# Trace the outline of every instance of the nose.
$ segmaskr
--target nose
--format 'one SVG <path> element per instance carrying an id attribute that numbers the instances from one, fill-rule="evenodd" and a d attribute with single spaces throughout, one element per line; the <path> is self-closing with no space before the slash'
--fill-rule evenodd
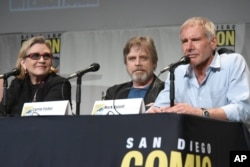
<path id="1" fill-rule="evenodd" d="M 40 61 L 44 62 L 45 60 L 43 56 L 41 56 L 39 60 L 40 63 Z"/>
<path id="2" fill-rule="evenodd" d="M 184 51 L 189 52 L 192 50 L 193 50 L 193 44 L 191 40 L 189 41 L 187 41 L 183 46 L 183 51 L 186 52 Z"/>
<path id="3" fill-rule="evenodd" d="M 186 44 L 187 49 L 191 49 L 192 47 L 192 41 L 188 41 Z"/>
<path id="4" fill-rule="evenodd" d="M 141 65 L 141 59 L 140 58 L 136 58 L 135 63 L 137 65 Z"/>

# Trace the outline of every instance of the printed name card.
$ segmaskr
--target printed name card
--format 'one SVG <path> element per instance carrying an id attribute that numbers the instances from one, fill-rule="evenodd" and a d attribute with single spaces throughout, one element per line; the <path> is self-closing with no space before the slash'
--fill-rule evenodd
<path id="1" fill-rule="evenodd" d="M 72 115 L 72 113 L 70 109 L 69 101 L 65 100 L 63 101 L 55 101 L 43 102 L 39 102 L 25 103 L 22 110 L 21 116 L 45 116 L 68 115 Z"/>
<path id="2" fill-rule="evenodd" d="M 145 107 L 144 102 L 142 98 L 134 98 L 132 99 L 122 99 L 108 100 L 96 101 L 93 108 L 92 113 L 92 115 L 120 115 L 131 114 L 135 114 L 144 113 L 145 111 Z"/>

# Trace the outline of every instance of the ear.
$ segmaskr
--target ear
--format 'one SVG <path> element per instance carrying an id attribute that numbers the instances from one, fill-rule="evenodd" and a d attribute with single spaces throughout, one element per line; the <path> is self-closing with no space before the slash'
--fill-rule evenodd
<path id="1" fill-rule="evenodd" d="M 20 63 L 24 70 L 26 70 L 26 66 L 25 61 L 26 60 L 22 59 L 21 58 Z"/>
<path id="2" fill-rule="evenodd" d="M 216 49 L 217 45 L 217 37 L 216 36 L 212 38 L 211 41 L 211 46 L 213 49 L 214 51 Z"/>
<path id="3" fill-rule="evenodd" d="M 154 72 L 155 71 L 157 67 L 157 64 L 154 64 L 153 67 Z"/>

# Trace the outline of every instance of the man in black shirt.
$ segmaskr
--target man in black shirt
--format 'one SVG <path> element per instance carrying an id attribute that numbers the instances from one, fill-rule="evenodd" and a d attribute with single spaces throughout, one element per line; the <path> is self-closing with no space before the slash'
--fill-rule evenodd
<path id="1" fill-rule="evenodd" d="M 164 87 L 164 82 L 159 79 L 154 73 L 155 69 L 156 69 L 157 65 L 158 58 L 156 48 L 153 39 L 150 37 L 138 36 L 132 38 L 128 40 L 123 50 L 124 62 L 126 66 L 128 74 L 131 76 L 132 81 L 119 84 L 111 87 L 107 89 L 106 93 L 105 100 L 117 99 L 138 98 L 143 98 L 146 106 L 147 107 L 151 106 L 154 102 L 156 98 L 159 93 Z"/>

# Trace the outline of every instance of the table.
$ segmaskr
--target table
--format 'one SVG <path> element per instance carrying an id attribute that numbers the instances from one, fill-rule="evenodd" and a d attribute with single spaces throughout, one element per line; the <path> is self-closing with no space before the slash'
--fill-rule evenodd
<path id="1" fill-rule="evenodd" d="M 237 150 L 250 150 L 250 135 L 246 128 L 242 123 L 228 122 L 188 115 L 161 113 L 157 114 L 123 115 L 99 116 L 93 116 L 89 115 L 79 116 L 53 116 L 0 118 L 0 163 L 1 167 L 18 167 L 37 166 L 44 167 L 118 167 L 140 166 L 147 167 L 169 166 L 183 167 L 186 165 L 203 167 L 228 167 L 230 151 Z"/>

